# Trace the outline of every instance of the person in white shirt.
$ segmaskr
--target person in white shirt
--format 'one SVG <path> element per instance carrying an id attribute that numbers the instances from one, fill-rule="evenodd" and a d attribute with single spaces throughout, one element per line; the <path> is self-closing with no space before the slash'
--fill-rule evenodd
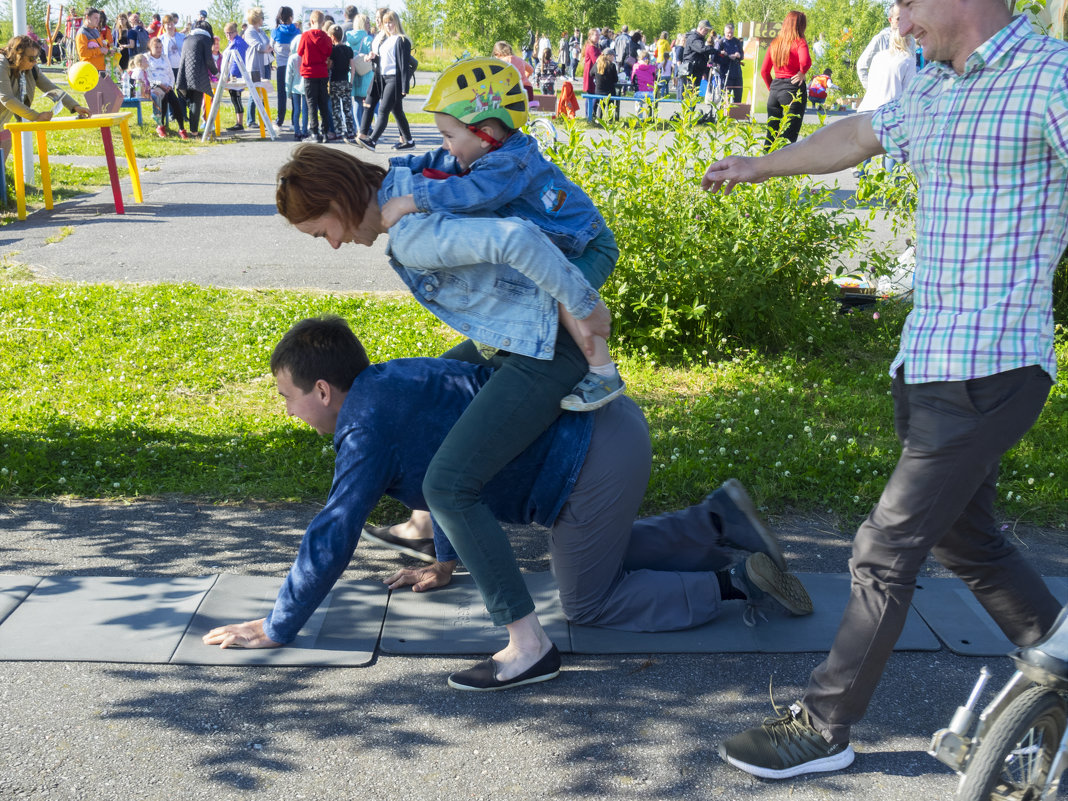
<path id="1" fill-rule="evenodd" d="M 915 41 L 912 36 L 902 37 L 895 29 L 889 39 L 889 44 L 887 48 L 875 54 L 871 62 L 868 74 L 867 91 L 857 109 L 858 113 L 872 111 L 900 96 L 917 71 L 914 57 Z M 897 164 L 887 156 L 883 156 L 883 167 L 891 172 Z"/>
<path id="2" fill-rule="evenodd" d="M 157 122 L 156 134 L 164 139 L 168 134 L 166 123 L 165 110 L 169 109 L 171 114 L 179 125 L 179 136 L 183 139 L 190 138 L 185 129 L 186 120 L 185 107 L 174 92 L 175 78 L 170 62 L 163 54 L 163 44 L 160 38 L 154 37 L 148 41 L 147 74 L 153 105 L 153 115 Z"/>
<path id="3" fill-rule="evenodd" d="M 857 61 L 857 73 L 863 87 L 867 90 L 871 63 L 876 54 L 889 47 L 891 37 L 898 29 L 899 8 L 896 3 L 891 5 L 888 17 L 889 26 L 878 33 L 869 43 Z"/>
<path id="4" fill-rule="evenodd" d="M 181 53 L 185 35 L 176 30 L 176 18 L 170 14 L 163 16 L 162 23 L 163 28 L 158 36 L 163 49 L 163 56 L 167 59 L 172 70 L 173 78 L 177 77 L 178 69 L 181 63 Z"/>

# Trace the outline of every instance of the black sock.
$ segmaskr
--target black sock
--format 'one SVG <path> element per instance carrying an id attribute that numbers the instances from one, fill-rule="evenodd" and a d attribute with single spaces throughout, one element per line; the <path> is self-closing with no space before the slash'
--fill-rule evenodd
<path id="1" fill-rule="evenodd" d="M 732 582 L 729 570 L 715 571 L 720 586 L 721 600 L 730 600 L 739 599 L 743 600 L 748 597 L 735 587 Z"/>

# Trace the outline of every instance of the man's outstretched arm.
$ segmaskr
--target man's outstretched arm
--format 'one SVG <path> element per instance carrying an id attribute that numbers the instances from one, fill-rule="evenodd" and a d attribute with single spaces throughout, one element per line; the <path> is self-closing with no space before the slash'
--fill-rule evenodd
<path id="1" fill-rule="evenodd" d="M 856 114 L 818 130 L 813 134 L 796 143 L 761 157 L 730 156 L 710 165 L 701 181 L 702 189 L 716 191 L 723 190 L 726 195 L 739 183 L 760 183 L 770 178 L 790 175 L 831 173 L 854 166 L 866 159 L 886 152 L 873 131 L 870 114 Z"/>

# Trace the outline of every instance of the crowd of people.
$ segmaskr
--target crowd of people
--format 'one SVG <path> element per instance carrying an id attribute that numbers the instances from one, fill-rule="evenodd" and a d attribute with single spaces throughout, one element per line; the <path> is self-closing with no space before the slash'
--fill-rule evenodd
<path id="1" fill-rule="evenodd" d="M 249 85 L 275 84 L 275 126 L 289 129 L 296 140 L 357 142 L 372 150 L 392 117 L 401 135 L 395 147 L 402 150 L 414 147 L 402 102 L 414 79 L 415 61 L 399 15 L 385 7 L 378 9 L 373 22 L 350 4 L 339 21 L 321 11 L 313 11 L 306 21 L 296 18 L 292 7 L 280 6 L 271 27 L 266 30 L 264 9 L 257 7 L 247 10 L 243 21 L 227 21 L 219 38 L 203 11 L 179 27 L 179 14 L 153 14 L 147 28 L 138 12 L 119 14 L 113 28 L 102 10 L 88 7 L 81 18 L 73 40 L 76 59 L 90 63 L 103 78 L 121 84 L 123 95 L 151 102 L 158 136 L 167 137 L 173 120 L 182 138 L 198 135 L 203 98 L 221 84 L 226 88 L 237 119 L 227 130 L 235 134 L 256 123 L 256 104 L 250 101 L 247 116 L 243 92 Z M 26 37 L 38 52 L 44 46 L 31 28 Z M 224 76 L 220 72 L 228 51 L 235 53 Z"/>
<path id="2" fill-rule="evenodd" d="M 711 84 L 711 92 L 718 98 L 720 92 L 726 90 L 735 103 L 741 102 L 744 49 L 741 40 L 734 36 L 734 25 L 726 24 L 722 35 L 718 35 L 707 20 L 702 20 L 693 31 L 672 36 L 665 30 L 652 37 L 639 29 L 632 30 L 625 24 L 617 31 L 610 27 L 592 28 L 584 35 L 577 27 L 569 35 L 565 30 L 555 41 L 555 51 L 548 35 L 528 31 L 523 60 L 534 70 L 535 80 L 545 94 L 552 94 L 558 78 L 577 80 L 581 74 L 583 92 L 610 95 L 629 90 L 661 97 L 672 95 L 681 100 L 687 87 L 698 88 L 704 80 Z"/>

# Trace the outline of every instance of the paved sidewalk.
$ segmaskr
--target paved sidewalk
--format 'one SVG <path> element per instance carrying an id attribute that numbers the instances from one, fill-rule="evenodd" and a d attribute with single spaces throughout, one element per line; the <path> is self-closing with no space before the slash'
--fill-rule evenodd
<path id="1" fill-rule="evenodd" d="M 758 780 L 725 765 L 714 752 L 718 741 L 770 714 L 768 681 L 780 703 L 794 700 L 820 655 L 684 655 L 568 656 L 560 679 L 507 693 L 458 693 L 445 686 L 447 673 L 470 662 L 463 657 L 423 658 L 380 655 L 368 668 L 231 668 L 117 664 L 0 662 L 0 799 L 124 801 L 131 799 L 328 799 L 382 796 L 451 799 L 789 799 L 874 798 L 887 801 L 950 798 L 955 784 L 950 772 L 924 753 L 931 732 L 945 723 L 986 661 L 1003 680 L 1012 670 L 1007 660 L 976 660 L 940 653 L 895 653 L 868 720 L 856 732 L 858 761 L 842 774 L 778 783 Z M 282 576 L 314 506 L 212 506 L 183 501 L 140 501 L 130 504 L 59 501 L 0 506 L 0 572 L 45 575 L 200 575 L 219 571 Z M 849 540 L 817 517 L 777 519 L 794 570 L 845 571 Z M 402 563 L 391 552 L 361 544 L 345 578 L 383 577 Z M 546 569 L 544 533 L 519 527 L 512 534 L 523 570 Z M 1048 573 L 1064 575 L 1065 555 L 1056 538 L 1038 534 L 1026 538 Z"/>
<path id="2" fill-rule="evenodd" d="M 722 655 L 568 656 L 560 679 L 511 692 L 484 694 L 449 691 L 445 676 L 468 660 L 382 656 L 363 669 L 190 667 L 149 665 L 0 662 L 0 799 L 167 799 L 334 799 L 384 796 L 447 799 L 790 799 L 871 798 L 885 801 L 950 798 L 956 780 L 924 752 L 934 729 L 944 725 L 985 661 L 1004 679 L 1011 670 L 1008 660 L 971 660 L 942 652 L 895 654 L 867 721 L 856 729 L 857 764 L 844 773 L 779 784 L 757 780 L 720 762 L 717 742 L 769 715 L 768 684 L 773 681 L 776 701 L 790 703 L 800 692 L 819 655 Z M 128 204 L 126 216 L 114 215 L 107 191 L 70 201 L 0 230 L 0 252 L 31 265 L 38 276 L 81 281 L 187 281 L 220 286 L 315 288 L 334 291 L 401 290 L 379 247 L 331 249 L 292 230 L 273 210 L 274 173 L 293 143 L 245 141 L 142 164 L 146 204 Z M 113 504 L 59 501 L 0 505 L 0 573 L 192 576 L 221 571 L 278 576 L 287 569 L 314 506 L 210 506 L 187 501 L 151 500 Z M 813 516 L 778 519 L 794 570 L 845 572 L 850 535 Z M 389 552 L 361 545 L 346 578 L 382 577 L 401 563 Z M 1026 539 L 1047 575 L 1065 575 L 1068 568 L 1057 536 L 1040 532 Z M 547 546 L 539 529 L 513 531 L 523 569 L 545 570 Z M 414 134 L 422 147 L 438 143 L 437 132 L 420 125 Z M 43 243 L 67 224 L 75 230 L 57 243 Z"/>

